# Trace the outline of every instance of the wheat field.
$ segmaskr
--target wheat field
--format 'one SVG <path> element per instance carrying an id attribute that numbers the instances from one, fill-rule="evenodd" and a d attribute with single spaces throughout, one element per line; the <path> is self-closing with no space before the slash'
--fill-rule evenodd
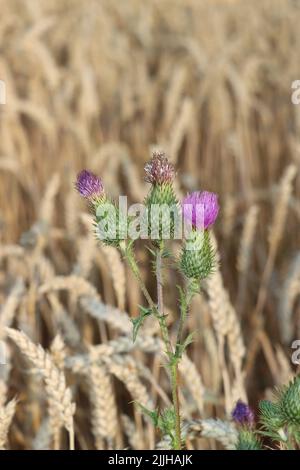
<path id="1" fill-rule="evenodd" d="M 6 103 L 0 106 L 0 339 L 6 351 L 6 365 L 0 365 L 0 449 L 164 449 L 169 447 L 133 402 L 152 408 L 170 405 L 170 391 L 165 370 L 161 365 L 163 350 L 157 325 L 149 319 L 133 344 L 131 318 L 135 318 L 144 301 L 137 284 L 116 248 L 99 245 L 93 234 L 89 209 L 73 190 L 77 172 L 86 167 L 101 176 L 112 197 L 127 195 L 131 203 L 143 200 L 147 193 L 142 171 L 152 149 L 158 146 L 166 151 L 177 170 L 177 193 L 179 197 L 200 187 L 218 193 L 221 209 L 214 231 L 214 243 L 218 253 L 219 267 L 203 286 L 202 295 L 194 297 L 186 331 L 196 330 L 196 336 L 180 363 L 181 409 L 187 449 L 234 449 L 237 431 L 229 416 L 238 398 L 249 402 L 255 411 L 259 400 L 270 397 L 273 388 L 286 382 L 297 373 L 297 365 L 292 363 L 292 342 L 300 338 L 300 107 L 291 103 L 291 83 L 299 78 L 300 2 L 289 0 L 125 0 L 0 0 L 0 79 L 6 84 Z M 179 282 L 176 272 L 165 276 L 165 304 L 169 329 L 175 332 L 178 314 L 173 288 Z M 140 247 L 139 261 L 148 290 L 155 295 L 149 255 Z"/>

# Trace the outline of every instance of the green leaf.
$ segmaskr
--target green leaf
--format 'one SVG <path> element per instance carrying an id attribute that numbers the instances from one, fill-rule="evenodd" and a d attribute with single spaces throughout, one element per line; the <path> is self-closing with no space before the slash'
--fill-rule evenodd
<path id="1" fill-rule="evenodd" d="M 146 248 L 153 257 L 156 257 L 156 254 L 154 250 L 148 246 L 146 246 Z"/>
<path id="2" fill-rule="evenodd" d="M 151 410 L 147 408 L 143 405 L 138 402 L 134 401 L 135 404 L 141 408 L 142 412 L 152 420 L 154 426 L 157 427 L 158 427 L 159 417 L 159 412 L 155 410 Z"/>
<path id="3" fill-rule="evenodd" d="M 172 251 L 171 253 L 170 249 L 166 248 L 164 248 L 162 252 L 162 258 L 166 259 L 168 258 L 172 258 Z"/>
<path id="4" fill-rule="evenodd" d="M 181 286 L 180 285 L 176 285 L 177 288 L 179 292 L 179 297 L 181 302 L 185 296 L 185 294 Z"/>
<path id="5" fill-rule="evenodd" d="M 143 324 L 146 317 L 152 314 L 152 309 L 147 307 L 139 306 L 141 312 L 139 316 L 135 318 L 131 319 L 131 321 L 133 325 L 133 342 L 135 342 L 138 332 L 140 328 Z"/>
<path id="6" fill-rule="evenodd" d="M 179 358 L 181 358 L 183 353 L 188 346 L 194 341 L 194 336 L 195 332 L 191 332 L 184 341 L 183 344 L 178 344 L 177 347 L 176 357 Z"/>

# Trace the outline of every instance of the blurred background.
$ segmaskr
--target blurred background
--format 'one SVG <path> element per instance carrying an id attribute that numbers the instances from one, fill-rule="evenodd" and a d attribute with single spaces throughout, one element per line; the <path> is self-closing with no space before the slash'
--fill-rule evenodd
<path id="1" fill-rule="evenodd" d="M 220 258 L 220 269 L 204 287 L 203 295 L 195 299 L 189 319 L 189 330 L 197 329 L 197 336 L 182 366 L 183 419 L 198 420 L 214 417 L 225 419 L 237 398 L 248 399 L 255 409 L 259 399 L 270 396 L 270 389 L 287 381 L 297 371 L 291 360 L 293 340 L 300 339 L 300 174 L 300 106 L 291 104 L 292 82 L 300 78 L 300 2 L 289 0 L 125 0 L 9 0 L 0 0 L 0 79 L 6 84 L 6 104 L 0 105 L 0 333 L 5 340 L 4 326 L 14 326 L 49 351 L 57 367 L 64 371 L 76 402 L 75 428 L 76 448 L 153 448 L 160 440 L 130 401 L 137 398 L 153 405 L 169 402 L 166 375 L 153 346 L 146 351 L 137 344 L 134 350 L 124 339 L 131 338 L 129 316 L 135 316 L 143 300 L 135 282 L 115 249 L 99 247 L 93 237 L 88 209 L 73 189 L 77 172 L 86 167 L 101 176 L 110 195 L 127 194 L 131 202 L 142 201 L 147 192 L 142 170 L 154 147 L 163 148 L 177 168 L 177 187 L 179 196 L 197 188 L 218 192 L 221 210 L 215 232 Z M 16 396 L 18 401 L 5 446 L 9 448 L 52 448 L 53 423 L 49 422 L 43 389 L 18 349 L 9 341 L 8 366 L 0 366 L 0 406 Z M 174 287 L 178 274 L 166 275 L 165 302 L 171 329 L 178 319 Z M 95 351 L 99 360 L 89 388 L 82 366 L 89 350 L 107 344 L 108 349 Z M 191 448 L 216 448 L 220 445 L 200 432 L 188 442 Z M 148 253 L 141 249 L 138 257 L 150 290 L 154 288 Z M 145 328 L 146 337 L 157 339 L 156 327 L 151 322 Z M 116 339 L 125 341 L 123 350 L 116 349 Z M 105 364 L 99 358 L 103 352 L 110 358 Z M 60 447 L 66 446 L 66 436 L 61 435 Z"/>

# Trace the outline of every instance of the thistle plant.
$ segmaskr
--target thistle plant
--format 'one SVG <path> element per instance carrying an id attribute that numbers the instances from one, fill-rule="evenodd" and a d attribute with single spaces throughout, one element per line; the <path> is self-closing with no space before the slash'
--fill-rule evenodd
<path id="1" fill-rule="evenodd" d="M 265 448 L 279 448 L 285 450 L 295 450 L 300 448 L 300 377 L 298 374 L 290 383 L 275 391 L 273 401 L 265 400 L 261 400 L 259 404 L 259 419 L 257 427 L 255 428 L 254 414 L 249 406 L 239 401 L 232 413 L 232 417 L 236 424 L 239 431 L 238 440 L 236 446 L 236 450 L 261 450 Z"/>
<path id="2" fill-rule="evenodd" d="M 168 371 L 172 393 L 172 406 L 163 410 L 150 410 L 139 404 L 146 415 L 151 418 L 155 426 L 170 439 L 174 449 L 181 449 L 185 445 L 182 438 L 179 393 L 178 365 L 185 350 L 192 340 L 192 334 L 184 338 L 184 329 L 187 316 L 193 296 L 200 291 L 200 282 L 211 274 L 215 265 L 215 255 L 211 244 L 209 231 L 218 216 L 219 208 L 217 197 L 214 193 L 204 192 L 191 193 L 180 204 L 176 196 L 173 185 L 176 174 L 174 167 L 168 160 L 164 152 L 154 152 L 150 161 L 145 167 L 145 181 L 151 185 L 144 206 L 144 211 L 140 220 L 141 224 L 147 224 L 145 232 L 149 240 L 148 250 L 153 258 L 154 270 L 156 281 L 156 298 L 153 299 L 141 275 L 135 252 L 135 240 L 128 235 L 128 229 L 133 221 L 132 217 L 120 213 L 116 205 L 106 194 L 101 179 L 84 169 L 77 177 L 76 187 L 80 194 L 89 201 L 94 218 L 96 237 L 106 244 L 112 244 L 118 248 L 131 269 L 147 302 L 147 306 L 141 306 L 139 316 L 132 319 L 134 342 L 146 318 L 153 315 L 158 321 L 166 355 L 165 365 Z M 163 274 L 166 259 L 172 256 L 168 244 L 176 238 L 181 239 L 182 248 L 180 258 L 171 264 L 182 273 L 183 286 L 178 286 L 178 305 L 180 314 L 175 333 L 176 341 L 172 340 L 174 331 L 168 324 L 164 306 L 163 289 Z M 182 221 L 189 226 L 184 233 L 185 237 L 177 237 L 182 227 Z"/>

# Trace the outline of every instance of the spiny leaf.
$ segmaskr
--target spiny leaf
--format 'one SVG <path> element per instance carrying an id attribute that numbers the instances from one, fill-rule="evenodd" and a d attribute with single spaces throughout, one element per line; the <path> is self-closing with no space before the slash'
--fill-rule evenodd
<path id="1" fill-rule="evenodd" d="M 171 258 L 172 256 L 172 251 L 171 253 L 170 249 L 166 248 L 164 248 L 162 252 L 162 258 Z"/>
<path id="2" fill-rule="evenodd" d="M 158 426 L 159 418 L 159 412 L 156 410 L 150 410 L 140 403 L 136 401 L 134 401 L 135 404 L 141 408 L 142 412 L 152 420 L 154 426 L 156 427 Z"/>
<path id="3" fill-rule="evenodd" d="M 179 358 L 181 358 L 183 353 L 188 346 L 194 341 L 194 336 L 195 332 L 191 332 L 184 341 L 183 344 L 178 344 L 177 347 L 176 357 Z"/>
<path id="4" fill-rule="evenodd" d="M 143 324 L 146 317 L 152 314 L 152 309 L 147 307 L 139 306 L 141 314 L 138 317 L 131 319 L 131 321 L 133 325 L 133 342 L 135 342 L 138 332 L 140 328 Z"/>

